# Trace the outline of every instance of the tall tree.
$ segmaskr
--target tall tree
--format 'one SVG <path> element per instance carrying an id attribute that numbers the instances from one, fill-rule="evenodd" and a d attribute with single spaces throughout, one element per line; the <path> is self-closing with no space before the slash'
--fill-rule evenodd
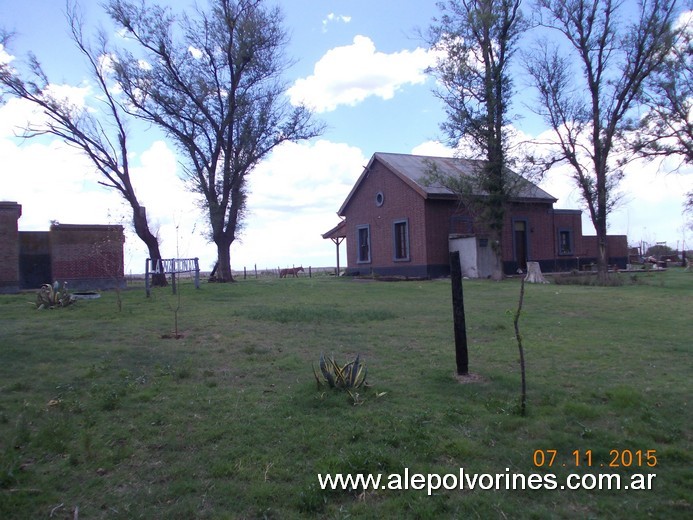
<path id="1" fill-rule="evenodd" d="M 36 55 L 29 54 L 27 71 L 23 77 L 19 70 L 7 63 L 0 62 L 0 86 L 13 96 L 29 101 L 41 109 L 46 118 L 46 123 L 28 125 L 23 136 L 28 138 L 48 134 L 56 136 L 81 150 L 92 162 L 102 177 L 98 184 L 117 191 L 130 206 L 134 229 L 137 235 L 144 243 L 153 262 L 161 259 L 158 238 L 150 230 L 145 209 L 140 203 L 131 180 L 128 153 L 127 116 L 109 84 L 107 39 L 101 31 L 98 37 L 98 46 L 95 50 L 84 36 L 82 20 L 75 4 L 68 4 L 67 17 L 72 40 L 85 59 L 97 88 L 101 93 L 99 105 L 78 105 L 56 94 Z M 153 279 L 153 285 L 166 285 L 165 274 L 156 274 Z M 5 32 L 4 43 L 10 40 Z"/>
<path id="2" fill-rule="evenodd" d="M 693 89 L 693 12 L 689 11 L 682 16 L 676 31 L 676 37 L 670 53 L 666 57 L 661 66 L 648 80 L 648 89 L 643 89 L 642 98 L 647 113 L 640 121 L 635 135 L 634 148 L 638 155 L 647 158 L 676 155 L 681 156 L 684 163 L 693 164 Z"/>
<path id="3" fill-rule="evenodd" d="M 464 145 L 482 160 L 470 178 L 444 178 L 435 170 L 431 172 L 431 179 L 442 183 L 458 193 L 465 204 L 478 214 L 483 225 L 488 229 L 496 256 L 495 279 L 502 278 L 502 235 L 506 210 L 518 178 L 509 171 L 508 138 L 509 110 L 514 88 L 509 66 L 518 46 L 518 41 L 527 26 L 520 9 L 520 0 L 449 0 L 438 4 L 443 15 L 434 20 L 429 30 L 429 43 L 442 55 L 431 71 L 441 85 L 436 94 L 445 107 L 447 119 L 440 127 L 454 149 Z"/>
<path id="4" fill-rule="evenodd" d="M 211 0 L 207 10 L 196 9 L 194 16 L 175 17 L 169 9 L 156 5 L 135 4 L 126 0 L 110 0 L 107 11 L 137 45 L 137 53 L 124 50 L 118 53 L 115 67 L 119 81 L 137 116 L 162 128 L 175 142 L 185 158 L 184 167 L 193 190 L 200 194 L 208 213 L 212 239 L 217 247 L 216 281 L 232 281 L 230 249 L 242 222 L 246 201 L 246 179 L 258 164 L 283 142 L 312 138 L 322 132 L 322 126 L 311 122 L 311 113 L 304 107 L 291 108 L 284 93 L 287 87 L 280 77 L 289 64 L 283 54 L 287 41 L 280 9 L 267 7 L 262 0 Z"/>
<path id="5" fill-rule="evenodd" d="M 618 199 L 616 190 L 623 173 L 614 159 L 616 148 L 625 148 L 625 132 L 631 125 L 630 117 L 651 75 L 661 66 L 672 46 L 672 23 L 675 18 L 676 0 L 643 0 L 636 5 L 616 0 L 537 0 L 537 14 L 540 26 L 551 30 L 562 37 L 560 43 L 549 44 L 545 39 L 526 58 L 528 71 L 539 94 L 537 111 L 551 127 L 555 138 L 551 144 L 554 152 L 543 164 L 548 168 L 560 163 L 567 164 L 584 201 L 596 231 L 598 246 L 598 273 L 603 281 L 607 276 L 607 218 Z"/>

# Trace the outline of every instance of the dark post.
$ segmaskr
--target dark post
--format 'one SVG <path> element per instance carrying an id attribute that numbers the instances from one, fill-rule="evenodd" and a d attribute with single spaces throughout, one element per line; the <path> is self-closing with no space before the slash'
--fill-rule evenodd
<path id="1" fill-rule="evenodd" d="M 468 375 L 468 353 L 466 333 L 466 326 L 463 297 L 462 279 L 459 252 L 455 251 L 450 253 L 450 262 L 453 310 L 457 375 Z"/>
<path id="2" fill-rule="evenodd" d="M 145 285 L 146 297 L 150 297 L 150 272 L 149 268 L 150 262 L 151 259 L 147 258 L 146 260 L 145 271 Z"/>
<path id="3" fill-rule="evenodd" d="M 200 288 L 199 280 L 200 282 L 199 272 L 200 274 L 199 265 L 199 258 L 194 258 L 195 276 L 194 281 L 196 290 Z"/>

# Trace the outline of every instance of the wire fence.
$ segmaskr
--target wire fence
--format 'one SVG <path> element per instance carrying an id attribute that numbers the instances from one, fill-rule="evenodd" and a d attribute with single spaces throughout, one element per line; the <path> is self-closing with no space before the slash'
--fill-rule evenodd
<path id="1" fill-rule="evenodd" d="M 250 267 L 245 267 L 238 269 L 232 269 L 232 273 L 236 281 L 259 279 L 270 279 L 274 278 L 279 279 L 283 269 L 293 269 L 293 267 L 258 267 L 254 265 Z M 296 278 L 336 277 L 336 267 L 317 267 L 309 266 L 303 268 L 303 271 L 298 272 Z M 145 285 L 145 274 L 141 273 L 130 273 L 125 275 L 126 282 L 128 287 L 137 287 Z M 195 283 L 195 272 L 183 272 L 176 274 L 176 283 Z M 209 279 L 212 271 L 203 271 L 201 270 L 199 274 L 200 281 L 205 282 Z M 172 283 L 171 275 L 167 272 L 167 282 Z M 287 277 L 293 278 L 293 274 Z M 341 269 L 342 274 L 345 271 Z"/>

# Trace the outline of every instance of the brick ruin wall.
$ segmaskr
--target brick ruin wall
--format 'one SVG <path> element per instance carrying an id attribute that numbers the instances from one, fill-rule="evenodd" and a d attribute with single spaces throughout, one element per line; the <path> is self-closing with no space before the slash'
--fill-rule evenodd
<path id="1" fill-rule="evenodd" d="M 54 281 L 67 282 L 72 290 L 108 289 L 125 286 L 123 249 L 124 243 L 123 227 L 118 225 L 77 225 L 53 224 L 48 232 L 18 232 L 18 220 L 21 215 L 21 205 L 14 202 L 0 202 L 0 293 L 15 293 L 22 289 L 35 289 L 43 283 L 50 283 Z"/>
<path id="2" fill-rule="evenodd" d="M 50 233 L 52 276 L 54 280 L 67 281 L 72 288 L 79 289 L 89 289 L 93 288 L 106 289 L 122 285 L 124 281 L 124 273 L 123 250 L 124 238 L 122 226 L 80 225 L 66 225 L 61 224 L 51 226 Z"/>

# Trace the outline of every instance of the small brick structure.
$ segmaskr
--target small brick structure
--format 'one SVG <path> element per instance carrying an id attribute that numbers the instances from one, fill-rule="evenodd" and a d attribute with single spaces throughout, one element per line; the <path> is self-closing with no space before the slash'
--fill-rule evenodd
<path id="1" fill-rule="evenodd" d="M 0 202 L 0 293 L 15 293 L 21 290 L 38 289 L 42 284 L 56 281 L 67 282 L 70 290 L 78 291 L 116 288 L 125 286 L 123 249 L 124 243 L 123 227 L 119 225 L 92 225 L 52 224 L 49 231 L 18 231 L 18 220 L 21 216 L 21 205 L 15 202 Z"/>

